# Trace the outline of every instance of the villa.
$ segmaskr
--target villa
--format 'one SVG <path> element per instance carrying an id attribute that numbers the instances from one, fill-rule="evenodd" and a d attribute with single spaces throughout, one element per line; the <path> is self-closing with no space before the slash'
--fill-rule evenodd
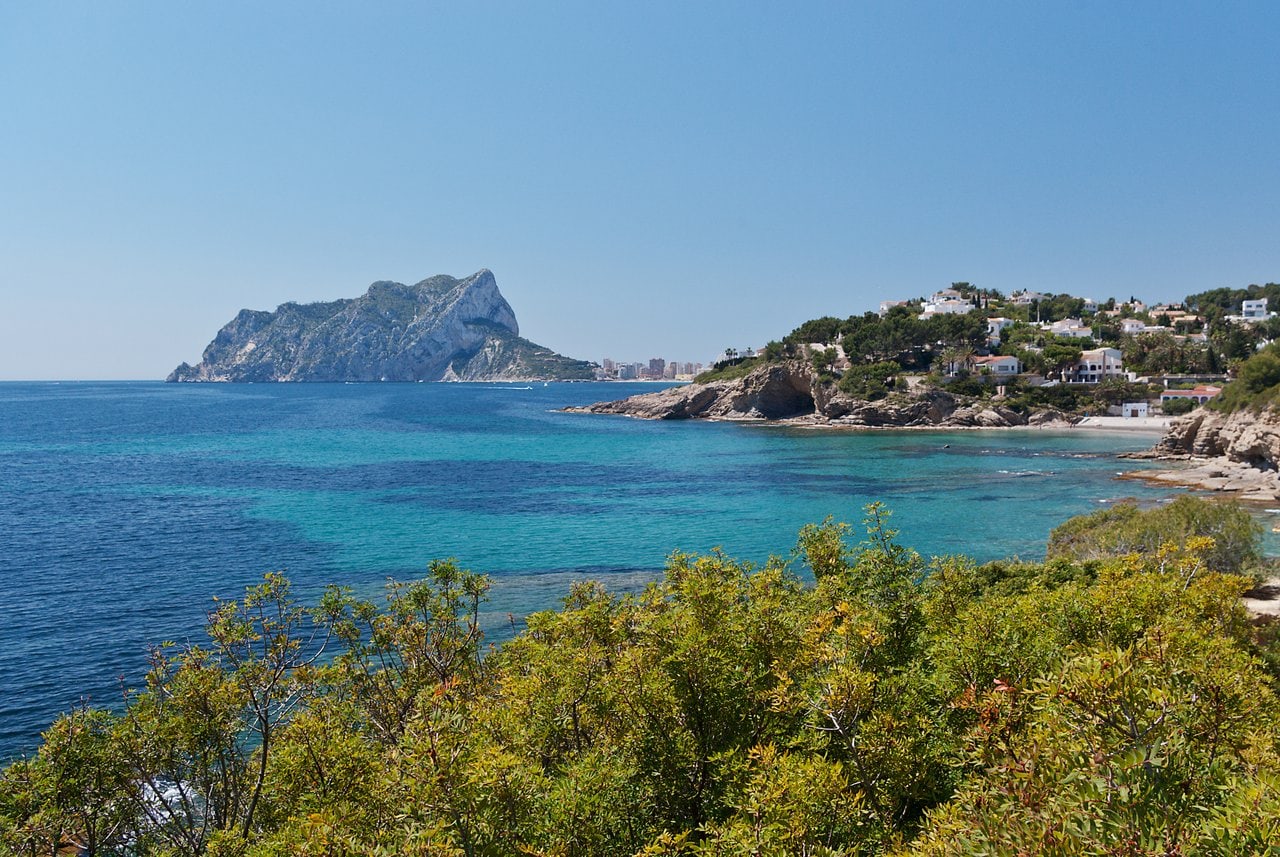
<path id="1" fill-rule="evenodd" d="M 1123 356 L 1120 349 L 1105 347 L 1082 352 L 1079 361 L 1075 364 L 1066 368 L 1063 373 L 1063 381 L 1070 383 L 1097 383 L 1110 378 L 1121 378 L 1133 381 L 1132 373 L 1126 372 L 1123 365 Z"/>
<path id="2" fill-rule="evenodd" d="M 1068 318 L 1049 324 L 1043 324 L 1042 328 L 1057 336 L 1086 339 L 1092 337 L 1092 328 L 1083 324 L 1080 319 Z"/>
<path id="3" fill-rule="evenodd" d="M 1226 316 L 1227 320 L 1249 324 L 1264 321 L 1275 316 L 1276 312 L 1269 312 L 1267 308 L 1268 298 L 1242 301 L 1241 314 Z"/>
<path id="4" fill-rule="evenodd" d="M 1019 374 L 1022 370 L 1021 364 L 1017 357 L 1011 356 L 993 356 L 972 357 L 970 361 L 973 371 L 977 373 L 1005 376 L 1013 376 Z"/>
<path id="5" fill-rule="evenodd" d="M 1167 389 L 1161 392 L 1160 398 L 1162 405 L 1169 400 L 1178 399 L 1192 399 L 1198 404 L 1204 404 L 1217 396 L 1221 393 L 1222 387 L 1210 385 L 1199 385 L 1191 389 Z"/>
<path id="6" fill-rule="evenodd" d="M 963 297 L 962 293 L 954 289 L 944 289 L 932 295 L 924 304 L 919 318 L 923 319 L 942 314 L 965 314 L 977 308 L 972 302 Z"/>

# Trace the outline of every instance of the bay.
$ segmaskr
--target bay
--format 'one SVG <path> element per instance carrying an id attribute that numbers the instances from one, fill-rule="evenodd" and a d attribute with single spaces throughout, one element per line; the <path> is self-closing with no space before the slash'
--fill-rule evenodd
<path id="1" fill-rule="evenodd" d="M 455 557 L 463 566 L 492 575 L 494 586 L 484 619 L 491 641 L 508 638 L 528 612 L 556 607 L 574 580 L 599 579 L 615 591 L 634 591 L 657 576 L 671 551 L 705 552 L 721 546 L 728 555 L 755 562 L 791 551 L 799 527 L 830 515 L 857 525 L 867 502 L 885 501 L 903 542 L 926 555 L 964 553 L 983 561 L 1006 556 L 1041 558 L 1049 530 L 1066 518 L 1127 496 L 1155 503 L 1173 492 L 1114 478 L 1143 464 L 1115 459 L 1115 453 L 1149 447 L 1152 435 L 1038 430 L 931 432 L 830 432 L 740 424 L 656 422 L 562 413 L 556 409 L 629 394 L 653 386 L 606 384 L 378 384 L 168 385 L 156 382 L 0 383 L 0 761 L 32 750 L 51 718 L 82 701 L 111 706 L 142 677 L 149 642 L 197 640 L 213 597 L 233 598 L 268 571 L 285 570 L 302 599 L 313 599 L 331 582 L 376 598 L 387 578 L 417 578 L 432 558 Z"/>

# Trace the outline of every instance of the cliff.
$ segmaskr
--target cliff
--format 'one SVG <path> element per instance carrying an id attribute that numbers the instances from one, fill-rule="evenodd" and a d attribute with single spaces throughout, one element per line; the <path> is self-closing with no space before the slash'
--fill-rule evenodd
<path id="1" fill-rule="evenodd" d="M 993 403 L 970 401 L 942 391 L 898 395 L 878 401 L 859 400 L 839 392 L 833 385 L 822 380 L 808 364 L 800 361 L 763 365 L 742 378 L 683 386 L 568 410 L 574 412 L 624 415 L 647 419 L 775 420 L 798 424 L 855 427 L 997 427 L 1044 424 L 1065 419 L 1056 411 L 1039 412 L 1028 416 Z"/>
<path id="2" fill-rule="evenodd" d="M 1174 421 L 1153 451 L 1156 456 L 1188 456 L 1198 458 L 1223 458 L 1264 471 L 1275 471 L 1280 463 L 1280 414 L 1269 408 L 1256 412 L 1246 408 L 1229 414 L 1200 408 Z"/>
<path id="3" fill-rule="evenodd" d="M 411 286 L 387 281 L 376 282 L 359 298 L 312 304 L 284 303 L 273 312 L 244 310 L 222 328 L 205 350 L 199 365 L 180 364 L 167 381 L 389 381 L 591 379 L 591 364 L 567 358 L 520 337 L 515 314 L 500 293 L 493 275 L 487 268 L 463 280 L 439 274 Z"/>

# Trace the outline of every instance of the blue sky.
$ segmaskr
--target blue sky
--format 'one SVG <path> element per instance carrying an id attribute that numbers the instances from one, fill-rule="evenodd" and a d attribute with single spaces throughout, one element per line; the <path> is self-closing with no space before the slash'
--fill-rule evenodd
<path id="1" fill-rule="evenodd" d="M 0 11 L 0 379 L 161 377 L 182 360 L 192 361 L 238 309 L 357 295 L 378 278 L 404 281 L 492 268 L 527 337 L 578 358 L 698 359 L 781 336 L 808 317 L 866 312 L 882 299 L 916 296 L 961 279 L 994 288 L 1174 299 L 1208 288 L 1280 280 L 1280 3 L 793 3 L 711 2 L 117 3 L 2 3 Z"/>

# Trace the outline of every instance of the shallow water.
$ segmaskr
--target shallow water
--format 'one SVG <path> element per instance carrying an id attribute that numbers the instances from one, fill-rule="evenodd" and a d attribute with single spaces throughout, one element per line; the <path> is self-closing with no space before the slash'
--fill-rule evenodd
<path id="1" fill-rule="evenodd" d="M 982 560 L 1012 555 L 1040 558 L 1049 530 L 1066 518 L 1124 496 L 1156 501 L 1176 491 L 1116 480 L 1116 473 L 1145 465 L 1113 457 L 1152 444 L 1152 435 L 1020 430 L 988 432 L 831 432 L 719 423 L 677 423 L 558 413 L 556 408 L 630 394 L 644 385 L 590 384 L 511 385 L 427 384 L 174 385 L 140 383 L 0 383 L 0 760 L 31 749 L 49 719 L 84 698 L 107 705 L 119 698 L 119 677 L 137 683 L 149 641 L 197 639 L 212 597 L 234 597 L 268 570 L 284 569 L 306 599 L 332 581 L 375 596 L 386 579 L 417 577 L 431 558 L 455 557 L 465 566 L 494 576 L 486 619 L 492 639 L 503 639 L 529 611 L 556 607 L 572 581 L 596 577 L 615 589 L 636 589 L 657 575 L 671 550 L 702 552 L 720 546 L 731 556 L 758 562 L 791 551 L 799 526 L 831 515 L 858 524 L 866 502 L 887 502 L 902 541 L 925 554 L 965 553 Z"/>

